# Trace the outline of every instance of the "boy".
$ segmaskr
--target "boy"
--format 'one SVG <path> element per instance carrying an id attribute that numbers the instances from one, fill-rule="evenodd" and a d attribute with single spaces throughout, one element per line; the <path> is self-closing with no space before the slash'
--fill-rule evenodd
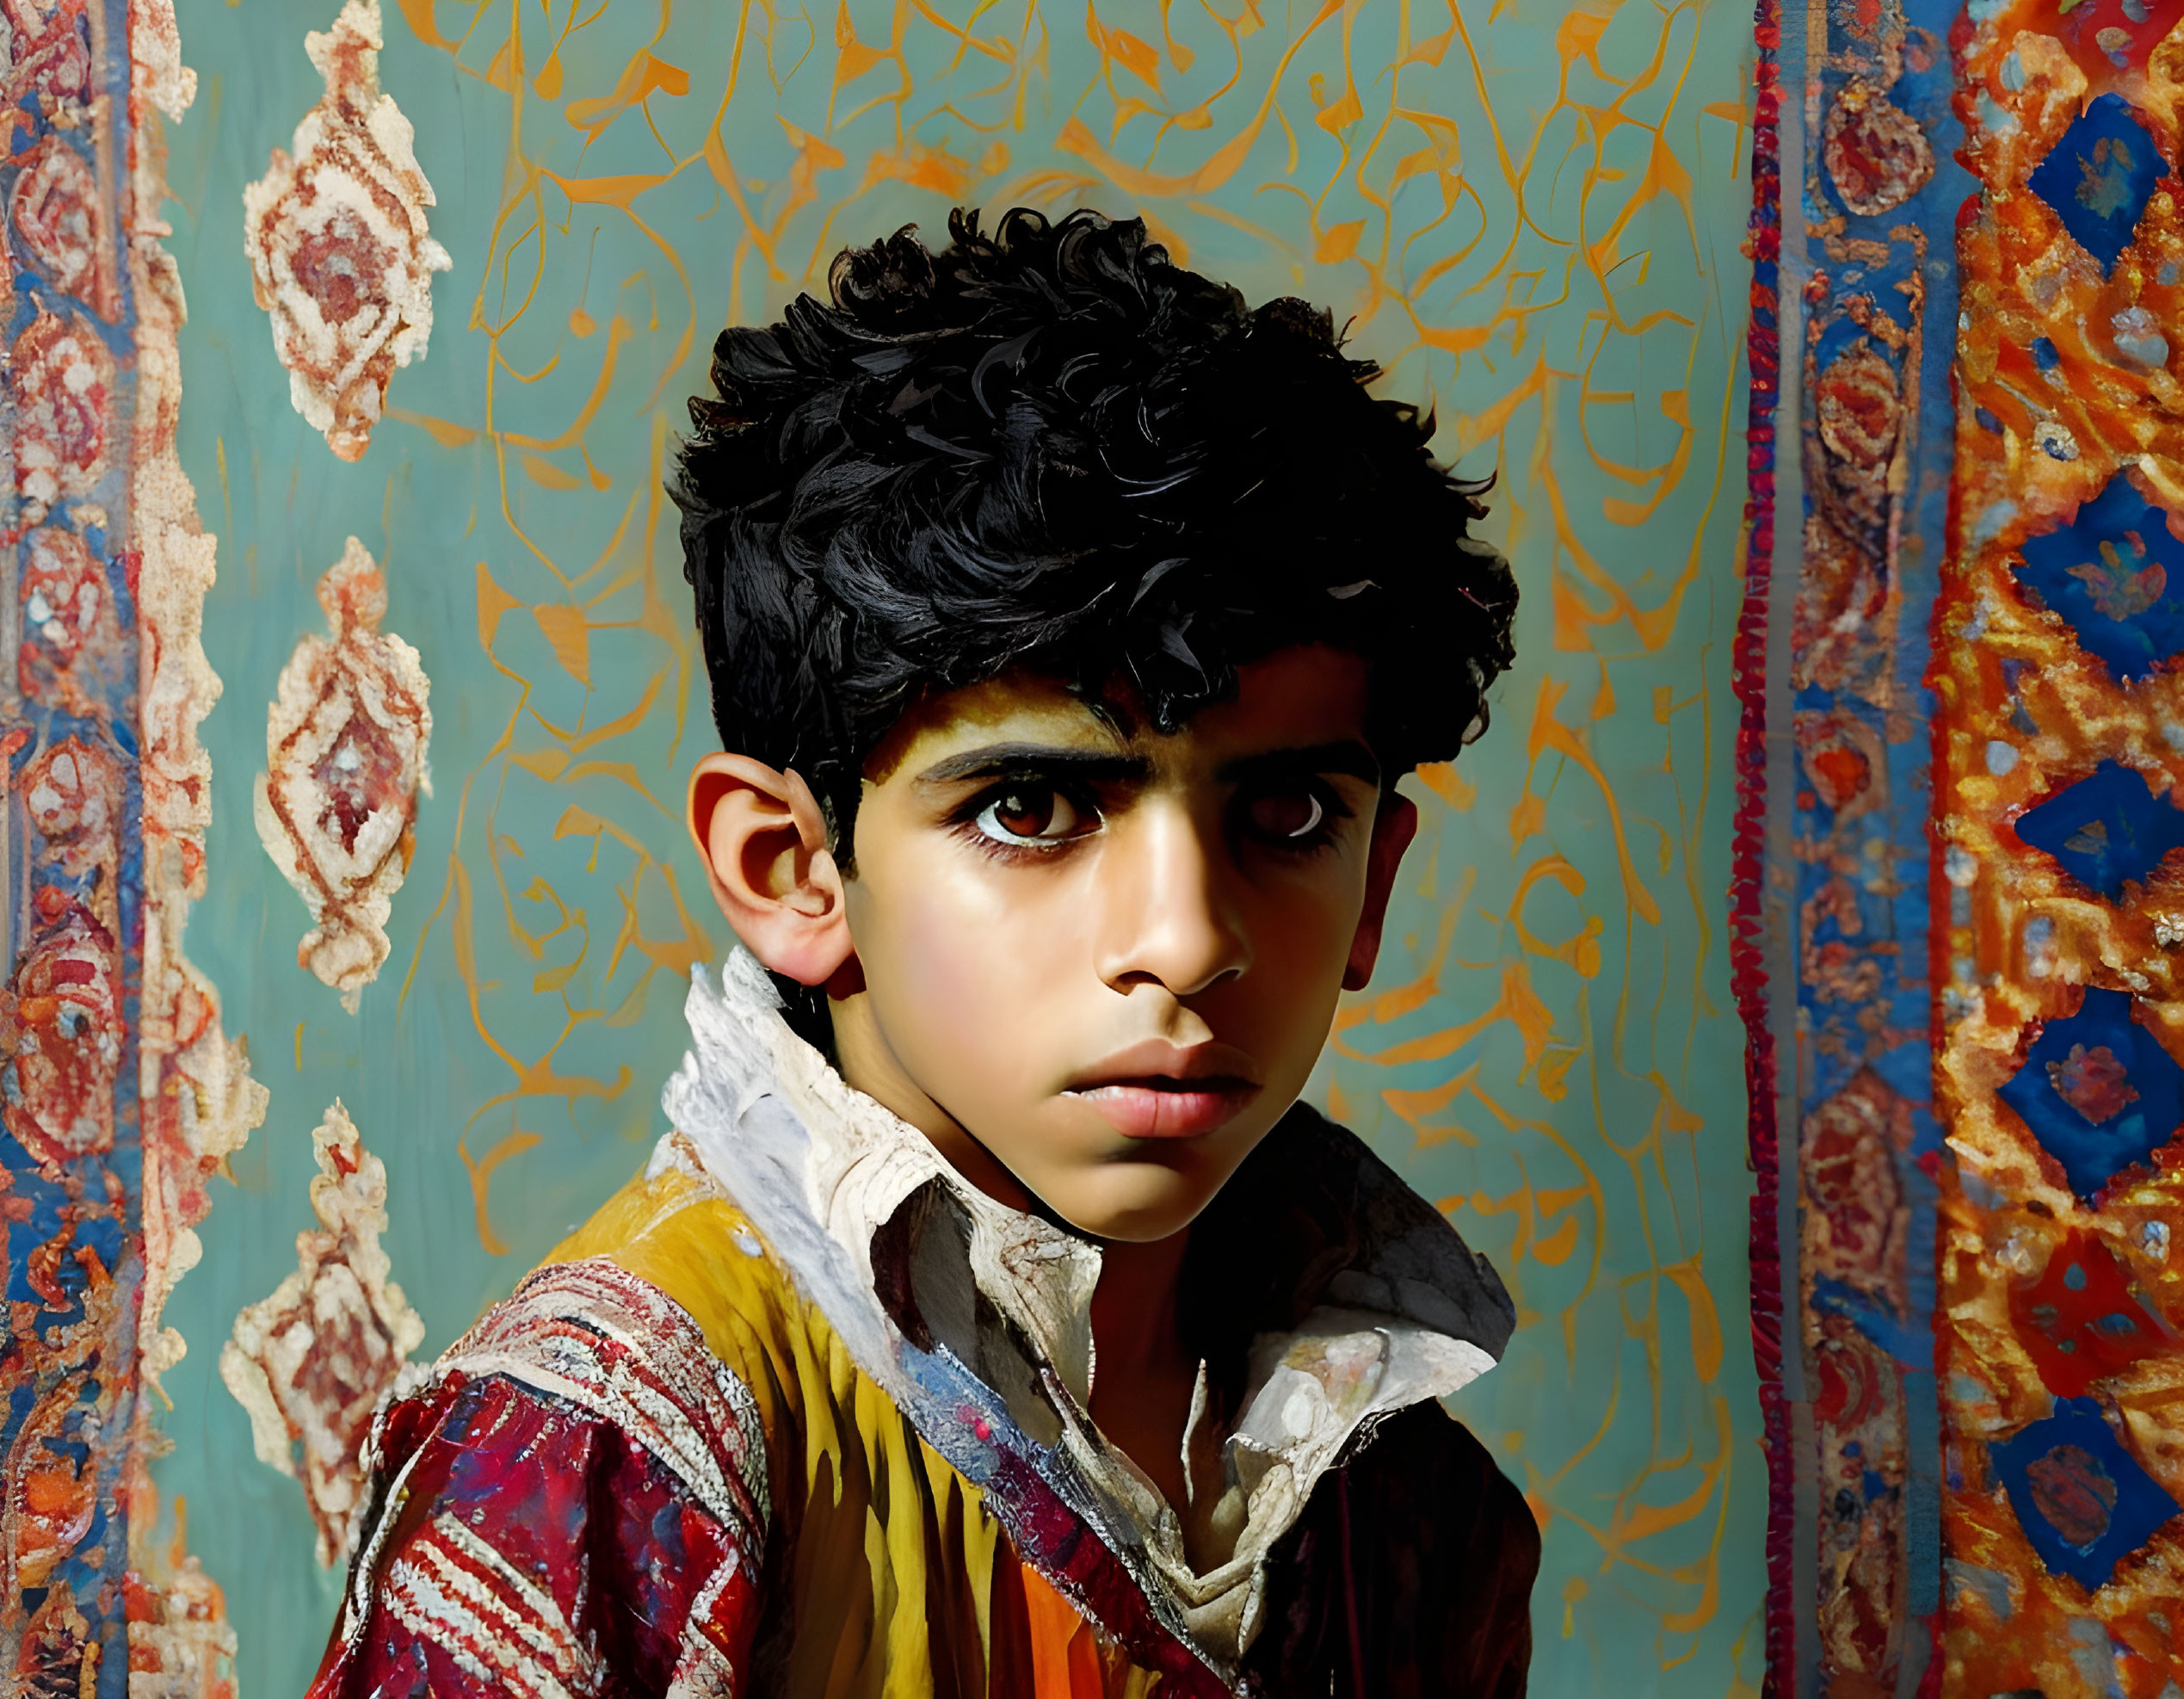
<path id="1" fill-rule="evenodd" d="M 1365 985 L 1415 811 L 1392 782 L 1484 726 L 1484 689 L 1508 664 L 1515 588 L 1501 558 L 1465 536 L 1478 492 L 1434 466 L 1414 411 L 1371 398 L 1323 316 L 1287 300 L 1250 312 L 1234 292 L 1172 266 L 1137 223 L 1012 211 L 990 237 L 962 213 L 939 254 L 904 233 L 836 262 L 830 306 L 803 297 L 774 328 L 725 332 L 676 484 L 723 752 L 700 763 L 689 823 L 742 949 L 689 999 L 694 1049 L 665 1097 L 675 1127 L 646 1171 L 381 1415 L 349 1595 L 314 1693 L 865 1696 L 1519 1695 L 1538 1534 L 1521 1498 L 1435 1400 L 1492 1365 L 1515 1317 L 1493 1270 L 1357 1140 L 1297 1103 L 1344 988 Z"/>

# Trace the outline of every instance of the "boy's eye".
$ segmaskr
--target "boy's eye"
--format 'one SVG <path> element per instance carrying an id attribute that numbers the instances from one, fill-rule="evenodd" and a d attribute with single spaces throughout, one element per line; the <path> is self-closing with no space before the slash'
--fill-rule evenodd
<path id="1" fill-rule="evenodd" d="M 1248 815 L 1252 830 L 1262 837 L 1278 841 L 1300 840 L 1309 837 L 1322 825 L 1326 812 L 1318 796 L 1308 791 L 1269 793 L 1253 799 L 1248 806 Z"/>
<path id="2" fill-rule="evenodd" d="M 1098 825 L 1097 817 L 1090 809 L 1081 809 L 1052 787 L 1027 786 L 996 793 L 974 817 L 974 825 L 984 836 L 997 843 L 1012 845 L 1050 847 L 1088 832 Z"/>

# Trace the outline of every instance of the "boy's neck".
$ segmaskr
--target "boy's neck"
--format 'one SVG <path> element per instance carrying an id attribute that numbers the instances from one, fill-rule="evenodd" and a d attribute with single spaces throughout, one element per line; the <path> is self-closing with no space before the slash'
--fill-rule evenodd
<path id="1" fill-rule="evenodd" d="M 1187 1230 L 1150 1243 L 1107 1242 L 1090 1315 L 1095 1355 L 1090 1414 L 1101 1432 L 1151 1479 L 1188 1529 L 1197 1520 L 1181 1455 L 1197 1381 L 1198 1362 L 1185 1343 L 1181 1325 L 1180 1285 L 1190 1235 Z"/>
<path id="2" fill-rule="evenodd" d="M 1195 1377 L 1196 1361 L 1188 1361 L 1180 1324 L 1180 1282 L 1189 1238 L 1188 1230 L 1151 1243 L 1104 1242 L 1101 1276 L 1090 1308 L 1095 1352 L 1095 1399 L 1101 1381 L 1117 1380 L 1131 1384 L 1169 1371 L 1180 1363 Z"/>

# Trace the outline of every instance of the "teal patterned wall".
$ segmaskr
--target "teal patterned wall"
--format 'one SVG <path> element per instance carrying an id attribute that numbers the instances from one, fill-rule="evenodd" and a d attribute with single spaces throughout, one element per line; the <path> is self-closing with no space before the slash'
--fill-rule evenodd
<path id="1" fill-rule="evenodd" d="M 277 0 L 181 0 L 177 20 L 200 93 L 168 138 L 175 251 L 189 299 L 180 451 L 220 551 L 204 642 L 226 695 L 203 729 L 215 772 L 208 887 L 188 936 L 272 1097 L 266 1121 L 215 1184 L 204 1257 L 170 1305 L 190 1355 L 169 1374 L 158 1486 L 227 1601 L 246 1695 L 300 1690 L 336 1609 L 298 1486 L 261 1463 L 216 1363 L 238 1311 L 272 1292 L 311 1226 L 312 1129 L 338 1096 L 390 1177 L 388 1253 L 436 1351 L 640 1163 L 661 1125 L 657 1090 L 680 1053 L 683 976 L 728 942 L 678 825 L 682 780 L 711 736 L 662 467 L 716 329 L 777 311 L 841 246 L 966 204 L 1090 205 L 1145 216 L 1180 257 L 1262 298 L 1297 292 L 1335 307 L 1400 394 L 1437 405 L 1446 456 L 1500 479 L 1492 525 L 1523 582 L 1519 664 L 1464 763 L 1414 780 L 1427 817 L 1378 982 L 1347 1004 L 1316 1087 L 1500 1265 L 1521 1307 L 1515 1344 L 1459 1409 L 1530 1497 L 1545 1529 L 1533 1691 L 1543 1696 L 1757 1694 L 1765 1489 L 1747 1324 L 1743 1098 L 1724 925 L 1733 714 L 1726 689 L 1741 510 L 1750 14 L 1738 4 L 1276 3 L 1265 0 L 692 5 L 658 0 L 390 0 L 381 81 L 410 118 L 452 269 L 436 276 L 430 355 L 398 374 L 368 452 L 345 464 L 294 411 L 244 257 L 242 193 L 322 91 L 301 39 L 335 9 Z M 432 777 L 383 968 L 355 1014 L 293 961 L 308 917 L 258 844 L 250 801 L 277 676 L 299 635 L 323 626 L 313 587 L 355 534 L 386 572 L 389 628 L 416 646 L 432 684 Z"/>

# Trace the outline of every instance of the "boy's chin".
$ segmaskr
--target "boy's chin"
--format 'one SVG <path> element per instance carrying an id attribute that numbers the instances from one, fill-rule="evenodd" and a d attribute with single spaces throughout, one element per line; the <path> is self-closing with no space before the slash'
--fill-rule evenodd
<path id="1" fill-rule="evenodd" d="M 1184 1230 L 1212 1201 L 1220 1188 L 1156 1163 L 1106 1164 L 1093 1173 L 1052 1181 L 1040 1194 L 1044 1203 L 1073 1229 L 1090 1238 L 1115 1243 L 1145 1244 L 1158 1242 Z"/>

